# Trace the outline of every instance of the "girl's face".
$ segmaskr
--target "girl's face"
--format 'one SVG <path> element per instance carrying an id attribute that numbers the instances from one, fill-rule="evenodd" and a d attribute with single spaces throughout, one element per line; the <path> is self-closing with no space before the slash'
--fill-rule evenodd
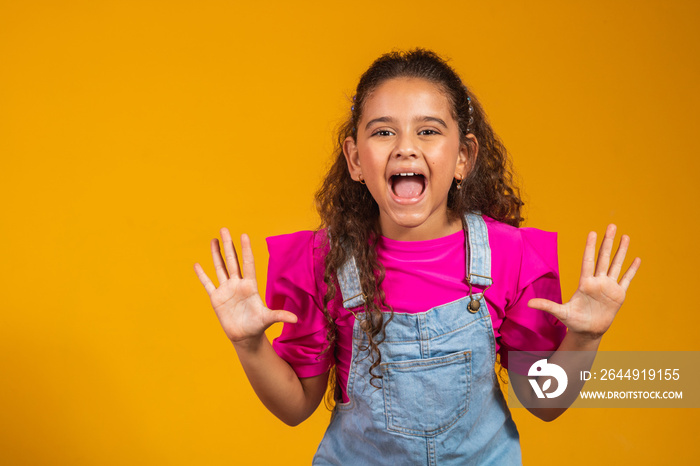
<path id="1" fill-rule="evenodd" d="M 433 239 L 455 233 L 462 228 L 460 218 L 450 222 L 447 216 L 447 198 L 453 179 L 464 179 L 473 163 L 462 140 L 458 125 L 452 116 L 451 104 L 439 87 L 429 81 L 417 78 L 397 78 L 382 83 L 365 101 L 362 116 L 356 129 L 356 141 L 351 138 L 345 139 L 344 152 L 352 178 L 357 181 L 364 179 L 366 185 L 379 207 L 382 235 L 392 239 L 411 241 Z M 467 137 L 473 140 L 476 148 L 476 139 L 470 133 Z"/>

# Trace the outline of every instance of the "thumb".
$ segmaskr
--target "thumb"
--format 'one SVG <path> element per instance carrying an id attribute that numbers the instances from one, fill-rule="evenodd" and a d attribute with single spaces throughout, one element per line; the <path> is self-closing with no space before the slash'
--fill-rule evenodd
<path id="1" fill-rule="evenodd" d="M 269 324 L 280 322 L 289 323 L 297 323 L 298 319 L 296 315 L 288 311 L 280 310 L 273 311 L 271 310 L 268 316 L 268 320 Z"/>
<path id="2" fill-rule="evenodd" d="M 528 306 L 531 308 L 540 310 L 549 313 L 555 317 L 564 324 L 567 317 L 567 312 L 565 306 L 557 303 L 553 301 L 541 298 L 536 298 L 528 300 Z"/>

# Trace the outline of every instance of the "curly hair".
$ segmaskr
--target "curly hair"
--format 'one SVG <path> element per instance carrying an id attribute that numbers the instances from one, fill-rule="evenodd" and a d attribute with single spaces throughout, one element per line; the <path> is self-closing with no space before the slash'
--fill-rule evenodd
<path id="1" fill-rule="evenodd" d="M 442 58 L 432 51 L 418 48 L 410 51 L 393 51 L 378 58 L 361 77 L 357 86 L 350 115 L 338 130 L 334 161 L 315 197 L 317 208 L 321 219 L 320 230 L 326 227 L 329 239 L 329 252 L 325 258 L 324 280 L 327 290 L 323 300 L 323 310 L 327 323 L 327 351 L 334 347 L 337 335 L 337 329 L 328 304 L 334 300 L 337 290 L 336 270 L 351 256 L 356 258 L 361 285 L 365 296 L 363 327 L 368 339 L 359 351 L 368 351 L 371 358 L 370 383 L 382 377 L 373 372 L 381 362 L 380 346 L 385 336 L 384 329 L 393 316 L 393 309 L 386 304 L 381 285 L 385 277 L 385 270 L 377 258 L 376 243 L 381 233 L 379 225 L 379 208 L 366 186 L 355 181 L 351 177 L 343 151 L 344 142 L 349 136 L 356 140 L 356 130 L 366 101 L 381 84 L 396 78 L 420 78 L 435 84 L 447 97 L 470 158 L 478 151 L 475 164 L 458 189 L 454 179 L 448 193 L 447 211 L 449 219 L 462 218 L 466 212 L 476 211 L 502 222 L 518 227 L 522 223 L 521 210 L 523 204 L 513 180 L 513 169 L 506 150 L 492 129 L 478 100 L 464 84 L 458 75 Z M 339 394 L 334 369 L 329 379 L 330 387 L 327 402 L 330 406 Z M 473 134 L 478 142 L 478 147 L 466 134 Z M 474 111 L 469 112 L 470 103 Z M 389 315 L 385 320 L 384 311 Z"/>

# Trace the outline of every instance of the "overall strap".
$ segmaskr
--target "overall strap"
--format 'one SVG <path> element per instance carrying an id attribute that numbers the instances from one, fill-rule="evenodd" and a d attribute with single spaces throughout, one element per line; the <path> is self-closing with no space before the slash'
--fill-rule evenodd
<path id="1" fill-rule="evenodd" d="M 354 255 L 349 255 L 345 262 L 337 271 L 337 276 L 343 300 L 343 306 L 347 309 L 358 307 L 365 303 L 365 298 L 361 288 L 361 284 L 356 262 Z M 330 244 L 330 231 L 328 234 Z"/>
<path id="2" fill-rule="evenodd" d="M 467 232 L 466 237 L 466 281 L 472 285 L 489 286 L 494 282 L 491 278 L 491 254 L 486 223 L 479 212 L 465 214 L 464 218 Z"/>
<path id="3" fill-rule="evenodd" d="M 361 288 L 359 274 L 354 256 L 351 256 L 338 270 L 338 279 L 343 299 L 343 306 L 347 309 L 349 309 L 360 306 L 365 303 L 364 295 Z"/>

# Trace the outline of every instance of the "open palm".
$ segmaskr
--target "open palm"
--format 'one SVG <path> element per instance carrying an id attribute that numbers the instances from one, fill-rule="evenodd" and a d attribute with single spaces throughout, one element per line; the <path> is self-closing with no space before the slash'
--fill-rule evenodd
<path id="1" fill-rule="evenodd" d="M 618 281 L 630 240 L 629 236 L 623 235 L 618 248 L 611 262 L 611 254 L 617 226 L 610 224 L 607 229 L 599 251 L 597 263 L 595 257 L 596 232 L 589 233 L 585 247 L 578 289 L 567 303 L 559 304 L 545 299 L 537 298 L 529 301 L 529 306 L 550 313 L 566 325 L 569 331 L 593 338 L 599 338 L 607 331 L 624 301 L 629 285 L 641 263 L 641 258 L 636 258 Z"/>
<path id="2" fill-rule="evenodd" d="M 294 323 L 298 320 L 295 315 L 287 311 L 272 311 L 265 306 L 258 291 L 253 254 L 249 238 L 246 234 L 241 235 L 243 276 L 239 267 L 237 255 L 228 229 L 222 227 L 221 234 L 226 262 L 222 258 L 218 240 L 214 238 L 211 242 L 211 252 L 219 285 L 218 289 L 206 274 L 199 263 L 194 264 L 195 271 L 200 281 L 209 295 L 212 306 L 223 329 L 230 340 L 235 342 L 261 336 L 264 331 L 275 322 L 287 322 Z"/>

